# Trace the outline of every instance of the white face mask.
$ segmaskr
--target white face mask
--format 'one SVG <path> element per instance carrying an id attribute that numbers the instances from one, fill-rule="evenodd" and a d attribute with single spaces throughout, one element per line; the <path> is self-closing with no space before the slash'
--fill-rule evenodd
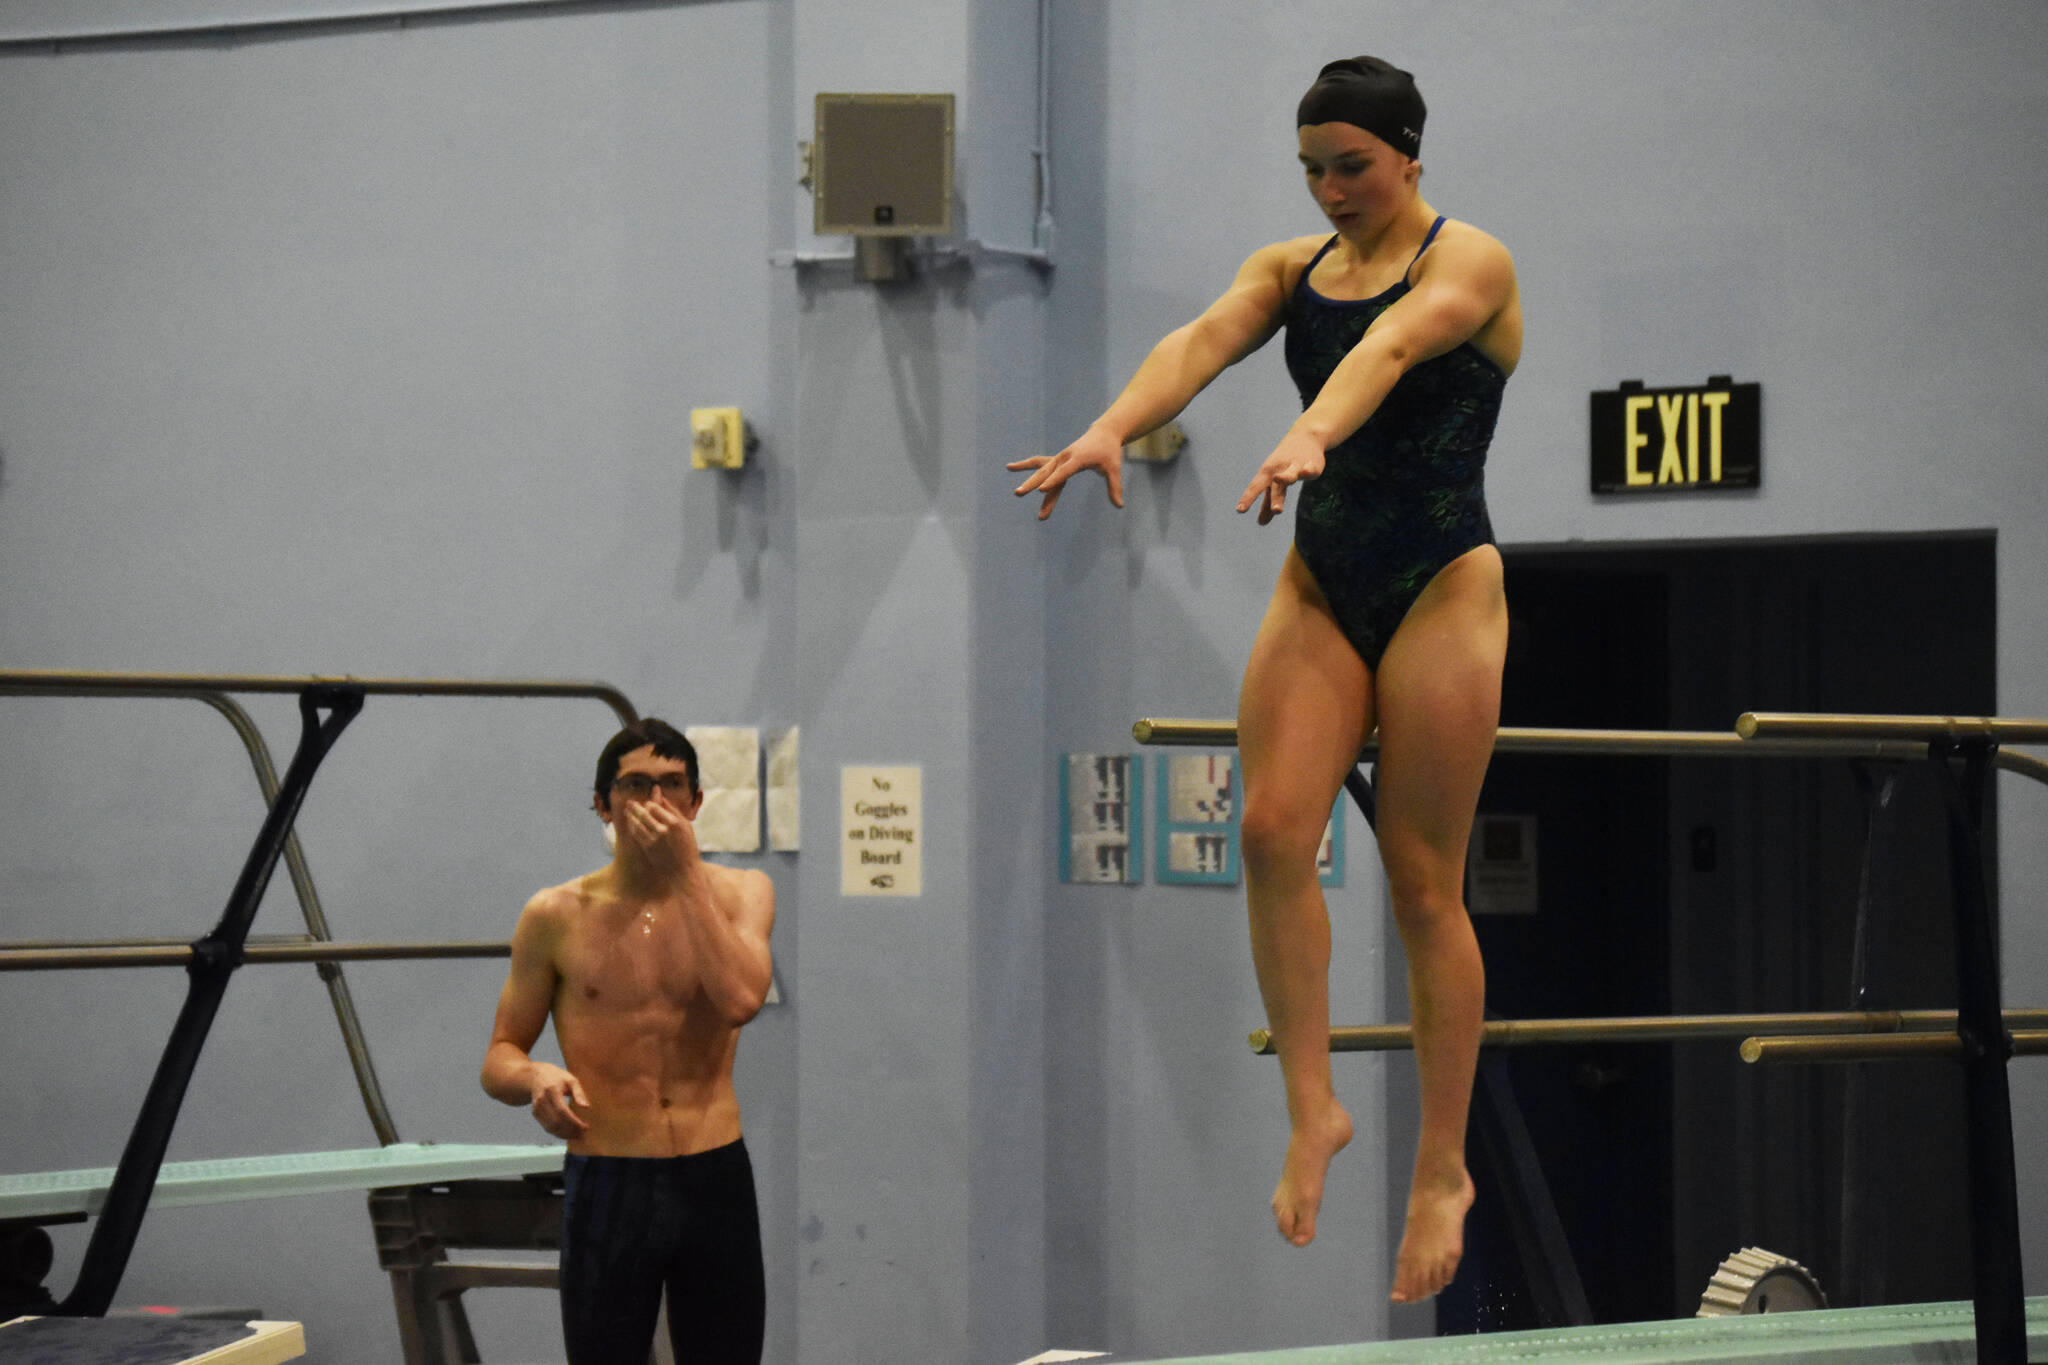
<path id="1" fill-rule="evenodd" d="M 617 843 L 617 833 L 611 821 L 603 821 L 602 826 L 603 836 L 608 852 L 615 854 Z"/>

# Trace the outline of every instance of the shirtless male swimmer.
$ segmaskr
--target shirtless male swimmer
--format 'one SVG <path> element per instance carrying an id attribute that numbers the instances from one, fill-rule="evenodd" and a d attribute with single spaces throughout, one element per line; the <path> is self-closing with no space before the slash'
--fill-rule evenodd
<path id="1" fill-rule="evenodd" d="M 533 896 L 514 930 L 510 966 L 480 1078 L 487 1094 L 509 1105 L 528 1105 L 543 1129 L 567 1141 L 559 1292 L 569 1365 L 633 1365 L 648 1360 L 663 1291 L 668 1295 L 670 1340 L 678 1361 L 759 1364 L 766 1305 L 759 1219 L 732 1075 L 739 1030 L 761 1009 L 770 988 L 774 887 L 763 873 L 712 865 L 701 858 L 692 824 L 702 804 L 695 749 L 674 727 L 647 717 L 609 740 L 598 761 L 593 804 L 615 846 L 611 864 Z M 567 1069 L 531 1058 L 530 1051 L 551 1015 Z"/>

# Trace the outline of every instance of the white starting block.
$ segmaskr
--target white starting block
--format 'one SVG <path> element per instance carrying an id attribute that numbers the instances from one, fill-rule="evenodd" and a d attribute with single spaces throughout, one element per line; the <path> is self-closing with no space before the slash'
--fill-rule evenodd
<path id="1" fill-rule="evenodd" d="M 306 1354 L 302 1327 L 296 1322 L 253 1321 L 243 1324 L 192 1319 L 21 1317 L 0 1325 L 0 1358 L 35 1365 L 196 1365 L 278 1365 Z"/>

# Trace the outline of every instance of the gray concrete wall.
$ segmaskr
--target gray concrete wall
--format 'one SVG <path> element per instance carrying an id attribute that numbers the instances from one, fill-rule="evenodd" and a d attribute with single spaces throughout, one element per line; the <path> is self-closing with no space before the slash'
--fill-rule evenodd
<path id="1" fill-rule="evenodd" d="M 762 93 L 789 85 L 786 27 L 771 4 L 731 3 L 327 33 L 234 44 L 7 54 L 0 69 L 0 655 L 10 667 L 610 679 L 647 711 L 683 723 L 800 723 L 791 665 L 793 423 L 777 399 L 773 342 L 796 312 L 788 273 L 767 263 L 793 177 L 762 175 L 792 165 L 789 113 Z M 374 700 L 340 741 L 299 823 L 336 934 L 357 938 L 503 938 L 529 893 L 602 861 L 587 792 L 594 755 L 617 721 L 598 703 Z M 199 933 L 218 916 L 261 814 L 252 777 L 227 726 L 193 702 L 6 700 L 0 726 L 5 937 Z M 122 1300 L 242 1301 L 306 1320 L 319 1360 L 390 1362 L 396 1331 L 358 1195 L 166 1211 L 147 1220 Z M 0 1049 L 30 1102 L 3 1126 L 9 1170 L 113 1164 L 183 990 L 180 975 L 9 976 L 0 988 Z M 374 1145 L 312 970 L 270 969 L 236 979 L 172 1145 L 174 1159 Z M 363 966 L 349 972 L 401 1133 L 416 1140 L 527 1141 L 542 1137 L 525 1113 L 491 1104 L 474 1081 L 503 964 Z M 775 1357 L 794 1360 L 796 1018 L 785 1008 L 748 1030 L 739 1072 L 778 1290 Z M 732 404 L 750 412 L 764 439 L 757 465 L 738 478 L 687 469 L 689 408 Z M 489 1290 L 475 1312 L 488 1359 L 543 1359 L 558 1329 L 545 1296 Z M 796 966 L 794 857 L 744 858 L 784 883 L 778 964 L 787 985 Z M 252 700 L 282 764 L 297 736 L 289 702 Z M 297 910 L 281 877 L 257 920 L 258 931 L 295 928 Z M 83 1236 L 69 1233 L 52 1283 L 68 1289 Z"/>

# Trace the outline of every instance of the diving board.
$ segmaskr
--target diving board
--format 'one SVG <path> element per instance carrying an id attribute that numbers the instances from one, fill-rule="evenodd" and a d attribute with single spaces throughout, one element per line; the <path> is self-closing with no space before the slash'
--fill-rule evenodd
<path id="1" fill-rule="evenodd" d="M 59 1317 L 21 1317 L 0 1325 L 0 1357 L 30 1365 L 210 1365 L 277 1365 L 306 1354 L 302 1326 L 296 1322 L 252 1321 L 245 1324 L 183 1319 L 154 1320 Z"/>
<path id="2" fill-rule="evenodd" d="M 1823 1362 L 1830 1365 L 1948 1365 L 1976 1358 L 1974 1307 L 1967 1301 L 1649 1322 L 1301 1348 L 1124 1363 L 1128 1365 L 1392 1365 L 1507 1365 L 1519 1361 L 1546 1365 L 1662 1365 L 1666 1363 L 1748 1365 L 1771 1361 Z M 2025 1301 L 2028 1359 L 2048 1359 L 2048 1296 Z M 1110 1356 L 1104 1365 L 1116 1365 L 1122 1357 Z"/>
<path id="3" fill-rule="evenodd" d="M 479 1145 L 474 1144 L 398 1143 L 386 1147 L 165 1163 L 160 1169 L 149 1206 L 170 1207 L 327 1192 L 429 1184 L 462 1179 L 509 1178 L 560 1171 L 567 1148 L 562 1144 Z M 112 1167 L 0 1176 L 0 1221 L 99 1213 L 116 1170 Z"/>

